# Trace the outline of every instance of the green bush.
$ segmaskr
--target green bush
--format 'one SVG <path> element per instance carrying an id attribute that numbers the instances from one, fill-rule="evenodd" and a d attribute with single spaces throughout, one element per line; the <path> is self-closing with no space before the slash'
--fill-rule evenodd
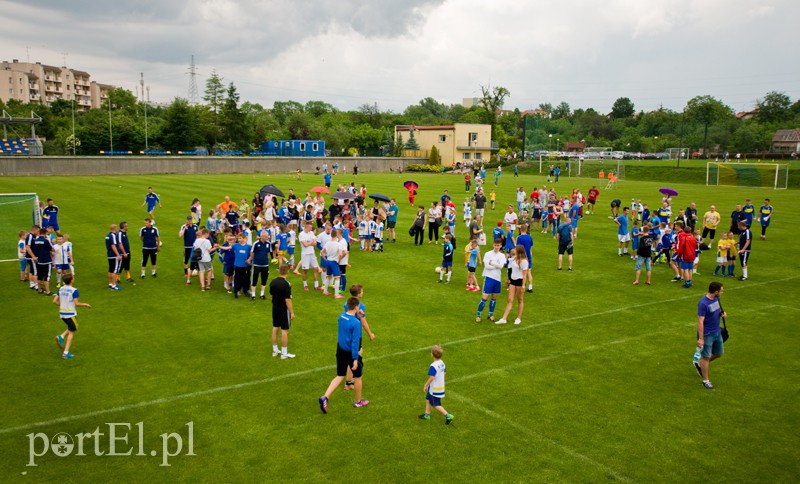
<path id="1" fill-rule="evenodd" d="M 426 164 L 412 164 L 407 167 L 407 171 L 418 172 L 428 172 L 437 173 L 441 172 L 441 167 L 436 165 Z"/>

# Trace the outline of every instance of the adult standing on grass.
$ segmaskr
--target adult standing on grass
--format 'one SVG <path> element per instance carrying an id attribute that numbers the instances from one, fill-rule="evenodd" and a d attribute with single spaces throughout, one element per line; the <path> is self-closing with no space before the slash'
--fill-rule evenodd
<path id="1" fill-rule="evenodd" d="M 748 264 L 752 240 L 752 233 L 744 220 L 739 222 L 739 235 L 738 252 L 741 268 L 742 266 L 742 275 L 739 279 L 743 281 L 748 280 L 748 269 L 747 264 Z"/>
<path id="2" fill-rule="evenodd" d="M 396 242 L 396 235 L 395 230 L 397 219 L 399 213 L 399 209 L 394 198 L 391 198 L 387 213 L 387 242 L 390 236 L 393 244 Z"/>
<path id="3" fill-rule="evenodd" d="M 439 238 L 439 228 L 442 223 L 442 213 L 441 208 L 436 202 L 432 202 L 431 206 L 428 210 L 427 222 L 428 226 L 428 232 L 429 244 L 434 243 L 438 244 Z"/>
<path id="4" fill-rule="evenodd" d="M 369 401 L 363 400 L 362 396 L 363 382 L 362 384 L 363 362 L 359 353 L 362 330 L 361 322 L 357 316 L 359 305 L 359 299 L 352 297 L 347 300 L 347 311 L 340 314 L 338 321 L 338 328 L 336 358 L 336 376 L 332 380 L 323 396 L 319 398 L 319 405 L 322 412 L 327 414 L 329 399 L 338 386 L 346 379 L 348 367 L 352 371 L 354 382 L 355 398 L 354 407 L 358 408 L 368 405 Z"/>
<path id="5" fill-rule="evenodd" d="M 117 275 L 120 272 L 122 256 L 120 249 L 118 234 L 118 229 L 116 224 L 111 224 L 109 231 L 105 238 L 105 243 L 107 251 L 108 267 L 108 285 L 109 289 L 120 291 L 122 289 L 116 284 L 117 280 Z"/>
<path id="6" fill-rule="evenodd" d="M 706 389 L 715 390 L 715 388 L 709 379 L 710 362 L 721 357 L 724 352 L 723 341 L 720 326 L 720 318 L 726 317 L 726 313 L 721 309 L 720 298 L 724 286 L 719 282 L 714 281 L 709 284 L 708 292 L 699 300 L 698 309 L 697 348 L 701 349 L 700 360 L 693 364 L 703 381 L 703 385 Z"/>
<path id="7" fill-rule="evenodd" d="M 163 208 L 159 196 L 155 194 L 152 187 L 148 187 L 148 192 L 145 196 L 142 206 L 147 206 L 147 211 L 151 220 L 155 220 L 154 216 L 154 212 L 157 203 L 159 208 Z"/>
<path id="8" fill-rule="evenodd" d="M 695 202 L 691 202 L 689 206 L 685 209 L 684 213 L 686 220 L 687 225 L 691 227 L 693 232 L 694 232 L 698 219 L 697 212 L 697 208 Z"/>
<path id="9" fill-rule="evenodd" d="M 524 307 L 524 290 L 523 283 L 525 271 L 529 268 L 528 264 L 528 260 L 523 246 L 517 245 L 509 254 L 508 263 L 509 271 L 508 300 L 502 317 L 495 324 L 506 324 L 507 320 L 512 309 L 515 301 L 517 302 L 518 314 L 514 322 L 515 326 L 521 324 L 521 318 Z"/>
<path id="10" fill-rule="evenodd" d="M 288 335 L 294 315 L 291 289 L 291 285 L 287 279 L 290 268 L 284 264 L 279 267 L 278 278 L 273 279 L 270 283 L 269 289 L 272 302 L 272 317 L 273 321 L 272 338 L 272 356 L 275 357 L 280 354 L 282 359 L 286 359 L 295 358 L 294 354 L 288 353 Z M 281 331 L 281 349 L 279 350 L 277 339 L 277 335 L 279 328 Z"/>
<path id="11" fill-rule="evenodd" d="M 420 205 L 411 228 L 411 234 L 414 238 L 414 245 L 422 245 L 424 242 L 424 233 L 425 219 L 426 215 L 424 207 Z"/>
<path id="12" fill-rule="evenodd" d="M 272 243 L 269 238 L 269 232 L 266 230 L 261 230 L 257 241 L 252 246 L 249 262 L 252 266 L 252 280 L 250 288 L 250 292 L 251 300 L 255 301 L 258 283 L 260 279 L 261 285 L 260 299 L 265 300 L 265 289 L 267 285 L 269 277 L 269 272 L 270 256 L 272 249 Z"/>
<path id="13" fill-rule="evenodd" d="M 73 276 L 71 273 L 67 273 L 62 277 L 63 285 L 53 299 L 53 303 L 60 306 L 59 314 L 62 320 L 67 326 L 67 330 L 63 333 L 56 336 L 58 346 L 63 349 L 62 359 L 70 359 L 75 356 L 69 352 L 74 337 L 74 333 L 77 331 L 76 314 L 76 307 L 82 307 L 91 308 L 91 304 L 78 302 L 79 294 L 78 289 L 72 286 Z"/>
<path id="14" fill-rule="evenodd" d="M 527 292 L 532 292 L 533 288 L 532 283 L 532 276 L 531 272 L 532 262 L 532 254 L 533 240 L 529 232 L 529 226 L 526 222 L 520 225 L 520 234 L 517 238 L 517 245 L 523 247 L 528 264 L 527 265 L 527 269 L 523 271 L 524 275 L 523 280 L 523 288 L 525 285 L 526 280 L 527 282 Z"/>
<path id="15" fill-rule="evenodd" d="M 151 273 L 152 277 L 157 277 L 157 255 L 160 250 L 161 243 L 158 229 L 152 225 L 151 218 L 146 218 L 144 221 L 145 226 L 140 229 L 139 235 L 142 242 L 142 251 L 141 278 L 145 278 L 145 273 L 148 260 L 150 261 L 151 267 Z"/>
<path id="16" fill-rule="evenodd" d="M 197 264 L 195 261 L 191 261 L 192 249 L 197 238 L 197 234 L 199 229 L 197 225 L 193 223 L 192 216 L 187 216 L 185 224 L 182 225 L 178 235 L 184 239 L 184 272 L 186 276 L 186 284 L 191 285 L 191 271 L 197 268 Z"/>
<path id="17" fill-rule="evenodd" d="M 502 239 L 495 239 L 493 243 L 493 249 L 484 254 L 483 262 L 484 266 L 483 275 L 485 279 L 484 284 L 482 297 L 479 303 L 475 321 L 478 324 L 481 320 L 481 314 L 486 305 L 487 300 L 491 297 L 489 304 L 489 313 L 488 320 L 494 322 L 493 314 L 495 309 L 498 295 L 502 290 L 501 277 L 502 279 L 501 271 L 506 265 L 507 260 L 505 255 L 501 251 L 503 244 Z"/>
<path id="18" fill-rule="evenodd" d="M 479 225 L 483 225 L 484 216 L 487 199 L 482 188 L 478 188 L 474 197 L 475 205 L 475 220 Z"/>
<path id="19" fill-rule="evenodd" d="M 716 230 L 721 220 L 721 216 L 716 210 L 715 205 L 711 205 L 708 211 L 704 213 L 703 218 L 703 230 L 702 235 L 703 239 L 713 240 L 715 238 Z"/>
<path id="20" fill-rule="evenodd" d="M 37 259 L 37 257 L 33 250 L 34 246 L 34 242 L 38 236 L 40 228 L 38 225 L 32 225 L 31 230 L 26 235 L 24 241 L 25 258 L 27 263 L 28 273 L 29 288 L 33 290 L 38 290 Z"/>
<path id="21" fill-rule="evenodd" d="M 47 204 L 42 211 L 42 228 L 53 227 L 53 230 L 57 233 L 61 230 L 58 221 L 59 208 L 55 205 L 52 198 L 47 198 Z"/>
<path id="22" fill-rule="evenodd" d="M 568 215 L 563 223 L 559 228 L 557 232 L 558 246 L 558 270 L 562 270 L 563 258 L 565 251 L 568 255 L 568 270 L 573 271 L 573 250 L 575 234 Z"/>
<path id="23" fill-rule="evenodd" d="M 130 248 L 130 242 L 127 234 L 128 224 L 125 220 L 119 223 L 119 233 L 118 233 L 120 245 L 122 252 L 122 258 L 120 268 L 120 274 L 125 270 L 126 282 L 133 283 L 130 272 L 130 261 L 131 257 Z"/>
<path id="24" fill-rule="evenodd" d="M 55 250 L 49 239 L 47 229 L 41 228 L 39 231 L 38 236 L 34 239 L 32 248 L 35 255 L 36 268 L 36 272 L 38 276 L 38 293 L 48 295 L 52 295 L 49 282 L 53 259 L 55 255 Z"/>
<path id="25" fill-rule="evenodd" d="M 740 222 L 746 221 L 745 214 L 741 204 L 737 204 L 734 211 L 731 214 L 730 232 L 732 232 L 737 236 L 741 231 L 740 226 Z"/>

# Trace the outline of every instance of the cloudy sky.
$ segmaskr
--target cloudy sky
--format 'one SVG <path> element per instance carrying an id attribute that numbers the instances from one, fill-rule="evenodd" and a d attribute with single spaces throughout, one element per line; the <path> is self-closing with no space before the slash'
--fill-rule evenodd
<path id="1" fill-rule="evenodd" d="M 628 96 L 638 109 L 651 110 L 662 106 L 680 111 L 693 96 L 711 94 L 738 111 L 749 109 L 769 91 L 783 91 L 796 101 L 800 96 L 800 43 L 797 38 L 798 0 L 403 0 L 46 0 L 36 1 L 0 0 L 3 18 L 0 34 L 0 60 L 38 61 L 88 71 L 94 80 L 135 90 L 142 71 L 153 102 L 188 96 L 190 56 L 195 56 L 200 94 L 212 69 L 239 89 L 242 99 L 268 106 L 277 100 L 322 100 L 342 109 L 354 109 L 367 102 L 398 113 L 427 96 L 449 104 L 479 95 L 481 85 L 504 85 L 511 93 L 505 108 L 533 109 L 541 103 L 568 102 L 572 108 L 593 108 L 607 113 L 617 97 Z"/>

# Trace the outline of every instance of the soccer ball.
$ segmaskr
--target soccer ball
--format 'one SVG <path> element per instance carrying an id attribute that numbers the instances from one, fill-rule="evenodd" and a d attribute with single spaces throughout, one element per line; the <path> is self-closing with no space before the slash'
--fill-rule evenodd
<path id="1" fill-rule="evenodd" d="M 197 276 L 198 272 L 197 269 L 193 269 L 195 270 L 192 270 L 192 276 Z"/>
<path id="2" fill-rule="evenodd" d="M 442 269 L 442 267 L 438 266 L 436 267 L 434 268 L 436 269 L 434 269 L 436 273 L 441 273 Z"/>

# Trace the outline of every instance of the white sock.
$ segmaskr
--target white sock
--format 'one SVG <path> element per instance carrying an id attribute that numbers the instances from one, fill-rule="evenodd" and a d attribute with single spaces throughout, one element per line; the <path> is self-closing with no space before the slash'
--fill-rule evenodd
<path id="1" fill-rule="evenodd" d="M 450 282 L 451 277 L 452 273 L 453 272 L 448 272 L 447 275 L 447 282 Z"/>
<path id="2" fill-rule="evenodd" d="M 265 294 L 265 289 L 262 285 L 262 289 L 260 295 L 263 297 Z"/>
<path id="3" fill-rule="evenodd" d="M 748 270 L 747 268 L 744 268 L 742 269 L 743 277 L 748 277 Z"/>
<path id="4" fill-rule="evenodd" d="M 316 280 L 315 279 L 314 284 L 315 289 L 319 287 L 319 281 Z"/>
<path id="5" fill-rule="evenodd" d="M 288 351 L 287 347 L 283 346 L 285 347 L 282 347 L 282 354 L 285 355 L 289 352 Z"/>
<path id="6" fill-rule="evenodd" d="M 273 347 L 273 352 L 277 353 L 278 351 L 279 353 L 279 347 L 276 345 L 271 346 Z"/>
<path id="7" fill-rule="evenodd" d="M 303 285 L 304 287 L 308 287 L 308 285 L 307 281 L 303 281 Z"/>

